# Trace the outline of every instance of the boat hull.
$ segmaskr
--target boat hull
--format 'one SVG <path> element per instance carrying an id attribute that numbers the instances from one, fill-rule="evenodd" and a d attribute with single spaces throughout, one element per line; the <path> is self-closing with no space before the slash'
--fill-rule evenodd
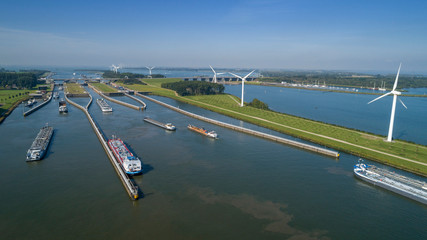
<path id="1" fill-rule="evenodd" d="M 371 184 L 393 192 L 411 199 L 422 203 L 427 205 L 427 197 L 424 197 L 407 190 L 400 188 L 395 184 L 396 185 L 393 185 L 384 181 L 374 178 L 368 176 L 355 169 L 354 172 L 355 177 Z M 402 183 L 399 183 L 400 186 L 408 187 L 408 186 Z"/>

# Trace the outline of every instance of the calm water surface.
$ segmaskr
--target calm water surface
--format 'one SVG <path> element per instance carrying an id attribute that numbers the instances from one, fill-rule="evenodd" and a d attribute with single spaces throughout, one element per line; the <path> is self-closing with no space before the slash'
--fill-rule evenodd
<path id="1" fill-rule="evenodd" d="M 2 166 L 0 170 L 0 239 L 115 239 L 130 238 L 165 239 L 425 239 L 427 235 L 427 207 L 416 202 L 357 180 L 352 176 L 352 167 L 357 160 L 355 156 L 345 154 L 338 160 L 247 135 L 195 120 L 148 101 L 147 111 L 141 112 L 110 102 L 115 112 L 104 115 L 95 103 L 91 106 L 90 111 L 107 136 L 115 134 L 122 138 L 143 161 L 144 175 L 134 177 L 143 192 L 143 198 L 134 202 L 130 200 L 84 114 L 81 110 L 70 105 L 68 115 L 59 115 L 57 101 L 53 101 L 46 106 L 26 118 L 22 116 L 22 107 L 16 109 L 0 126 L 0 159 Z M 39 130 L 47 122 L 55 128 L 55 133 L 47 155 L 43 161 L 31 163 L 25 163 L 25 154 Z M 186 110 L 243 126 L 256 127 L 196 107 L 160 97 L 155 97 Z M 186 129 L 189 123 L 217 131 L 220 136 L 218 140 L 209 139 Z M 178 128 L 176 132 L 169 132 L 143 121 L 145 115 L 163 122 L 173 122 Z M 77 103 L 84 105 L 88 102 L 88 98 L 74 98 Z M 131 103 L 138 104 L 134 100 L 126 99 Z M 91 91 L 94 98 L 99 97 Z"/>

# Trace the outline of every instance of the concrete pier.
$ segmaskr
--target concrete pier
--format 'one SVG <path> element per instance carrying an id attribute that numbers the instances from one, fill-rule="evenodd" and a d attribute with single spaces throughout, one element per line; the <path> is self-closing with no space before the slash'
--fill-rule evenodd
<path id="1" fill-rule="evenodd" d="M 130 95 L 130 94 L 125 93 L 125 97 L 126 96 L 140 103 L 141 103 L 142 107 L 141 106 L 141 110 L 144 110 L 147 106 L 142 100 Z"/>
<path id="2" fill-rule="evenodd" d="M 38 105 L 35 107 L 34 107 L 23 113 L 23 116 L 27 116 L 39 109 L 41 108 L 51 101 L 52 97 L 52 93 L 51 93 L 48 99 L 42 103 Z"/>
<path id="3" fill-rule="evenodd" d="M 137 200 L 139 196 L 138 194 L 139 190 L 138 191 L 138 186 L 133 183 L 130 178 L 125 172 L 122 166 L 118 161 L 113 153 L 109 148 L 107 143 L 108 139 L 105 138 L 104 134 L 102 134 L 100 127 L 97 125 L 88 111 L 88 107 L 89 108 L 93 100 L 92 96 L 89 93 L 90 100 L 86 107 L 83 107 L 76 103 L 72 101 L 65 95 L 65 98 L 69 103 L 78 108 L 82 110 L 86 115 L 90 123 L 106 153 L 115 170 L 123 184 L 127 192 L 132 200 Z"/>
<path id="4" fill-rule="evenodd" d="M 340 153 L 328 149 L 311 145 L 280 137 L 245 128 L 226 123 L 212 119 L 201 116 L 178 108 L 157 100 L 141 94 L 137 93 L 135 94 L 139 96 L 159 104 L 173 110 L 194 118 L 207 122 L 227 128 L 237 131 L 249 134 L 267 139 L 289 145 L 311 151 L 333 157 L 338 158 Z"/>
<path id="5" fill-rule="evenodd" d="M 99 92 L 96 88 L 89 84 L 88 86 L 90 87 L 97 93 L 104 98 L 116 103 L 136 110 L 141 110 L 141 107 L 135 105 L 120 101 L 116 99 L 112 98 L 108 96 L 107 96 L 100 91 Z"/>

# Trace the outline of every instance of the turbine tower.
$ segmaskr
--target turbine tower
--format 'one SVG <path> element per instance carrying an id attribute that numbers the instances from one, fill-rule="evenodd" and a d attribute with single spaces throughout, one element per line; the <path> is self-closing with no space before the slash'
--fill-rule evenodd
<path id="1" fill-rule="evenodd" d="M 217 75 L 220 75 L 225 73 L 216 73 L 216 71 L 211 67 L 213 66 L 209 65 L 212 70 L 214 74 L 213 82 L 216 83 L 217 83 Z"/>
<path id="2" fill-rule="evenodd" d="M 153 66 L 154 67 L 150 67 L 146 66 L 146 68 L 149 70 L 149 74 L 151 77 L 152 73 L 152 69 L 156 68 Z"/>
<path id="3" fill-rule="evenodd" d="M 401 64 L 400 64 L 396 77 L 392 91 L 389 92 L 373 100 L 368 103 L 369 104 L 380 99 L 381 98 L 385 97 L 385 96 L 393 94 L 393 101 L 392 105 L 390 122 L 388 134 L 387 141 L 390 142 L 392 141 L 392 137 L 393 129 L 395 114 L 396 103 L 398 95 L 401 95 L 401 92 L 397 91 L 396 91 L 398 80 L 399 75 L 401 66 Z M 403 102 L 399 97 L 399 99 L 400 103 L 407 109 L 406 105 Z"/>
<path id="4" fill-rule="evenodd" d="M 233 73 L 229 72 L 231 74 L 236 77 L 240 78 L 242 81 L 242 87 L 241 102 L 240 106 L 243 107 L 244 99 L 244 82 L 245 82 L 247 77 L 251 75 L 255 70 L 254 70 L 248 74 L 244 77 L 243 78 Z"/>

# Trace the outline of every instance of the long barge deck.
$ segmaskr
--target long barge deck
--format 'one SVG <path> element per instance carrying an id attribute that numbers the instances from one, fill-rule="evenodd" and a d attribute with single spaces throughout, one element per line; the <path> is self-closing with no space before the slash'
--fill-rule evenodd
<path id="1" fill-rule="evenodd" d="M 171 131 L 177 130 L 176 129 L 176 127 L 170 123 L 167 123 L 165 124 L 150 118 L 146 117 L 145 116 L 144 121 L 145 121 L 152 124 L 165 129 Z"/>

